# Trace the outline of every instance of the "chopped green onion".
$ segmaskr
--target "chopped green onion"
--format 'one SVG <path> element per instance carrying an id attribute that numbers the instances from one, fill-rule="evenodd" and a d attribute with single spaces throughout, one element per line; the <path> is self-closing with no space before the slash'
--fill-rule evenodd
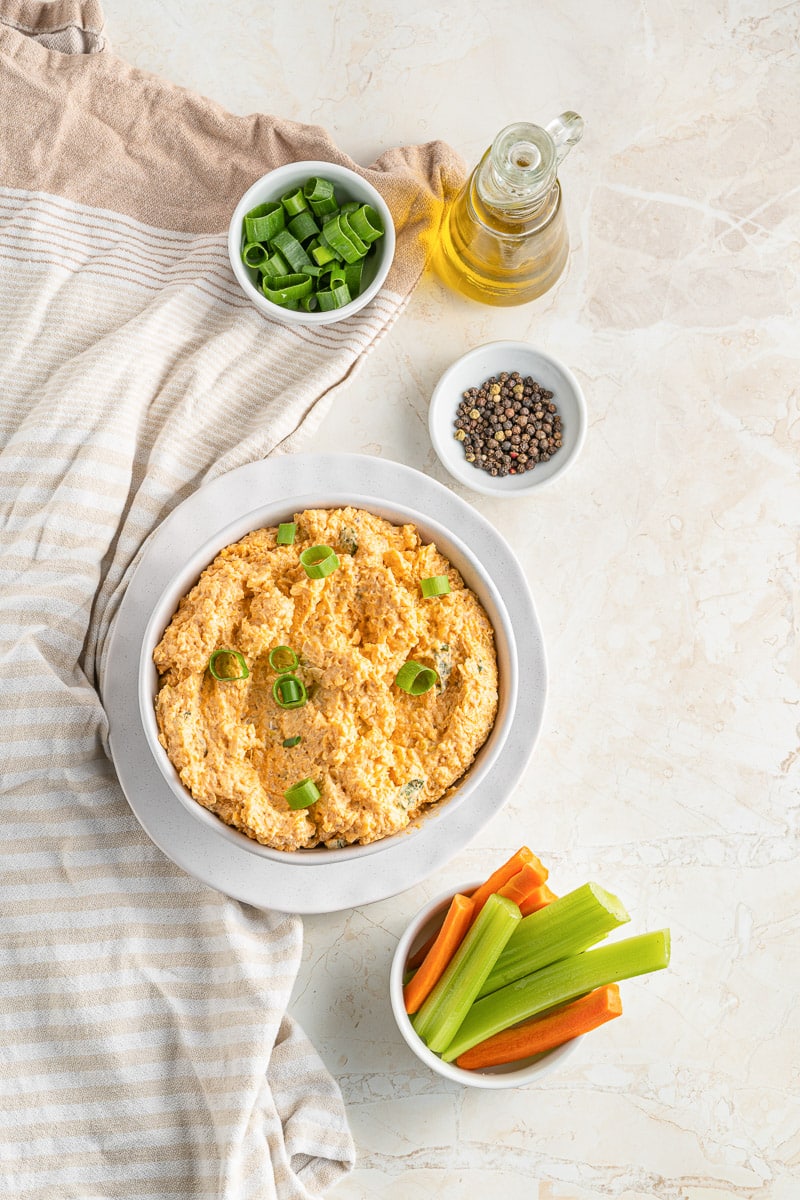
<path id="1" fill-rule="evenodd" d="M 339 560 L 333 549 L 324 545 L 308 547 L 300 555 L 300 561 L 308 577 L 314 579 L 325 578 L 340 566 Z"/>
<path id="2" fill-rule="evenodd" d="M 511 983 L 474 1003 L 450 1043 L 443 1049 L 442 1058 L 450 1062 L 479 1042 L 510 1026 L 555 1006 L 561 1005 L 604 985 L 665 968 L 670 958 L 670 931 L 665 929 L 614 942 L 562 959 Z"/>
<path id="3" fill-rule="evenodd" d="M 226 648 L 219 648 L 212 653 L 209 660 L 208 669 L 213 678 L 219 681 L 235 681 L 248 678 L 250 673 L 244 657 L 239 651 Z M 231 667 L 238 668 L 238 673 L 234 673 Z"/>
<path id="4" fill-rule="evenodd" d="M 242 261 L 249 267 L 256 269 L 262 267 L 268 262 L 269 254 L 265 246 L 259 242 L 253 242 L 245 245 L 242 250 Z"/>
<path id="5" fill-rule="evenodd" d="M 285 748 L 291 748 L 301 743 L 303 738 L 299 735 L 297 735 L 283 740 L 282 745 Z"/>
<path id="6" fill-rule="evenodd" d="M 435 597 L 447 594 L 451 592 L 451 590 L 448 576 L 436 576 L 420 579 L 420 587 L 422 596 L 426 598 Z"/>
<path id="7" fill-rule="evenodd" d="M 481 989 L 479 997 L 494 991 L 555 961 L 583 951 L 599 942 L 612 930 L 629 921 L 630 917 L 619 899 L 591 881 L 570 892 L 523 918 Z"/>
<path id="8" fill-rule="evenodd" d="M 279 645 L 270 651 L 268 657 L 269 664 L 272 669 L 281 673 L 293 671 L 298 664 L 299 660 L 297 655 L 292 648 L 284 645 Z"/>
<path id="9" fill-rule="evenodd" d="M 303 194 L 315 215 L 322 216 L 336 211 L 337 206 L 332 182 L 324 178 L 318 177 L 311 177 L 306 182 L 303 188 Z"/>
<path id="10" fill-rule="evenodd" d="M 290 545 L 294 543 L 296 532 L 296 523 L 279 523 L 276 541 L 278 545 Z"/>
<path id="11" fill-rule="evenodd" d="M 318 265 L 323 266 L 328 263 L 338 261 L 337 257 L 331 248 L 320 243 L 318 245 L 309 247 L 312 255 Z"/>
<path id="12" fill-rule="evenodd" d="M 315 237 L 319 232 L 319 228 L 311 213 L 306 209 L 292 218 L 288 225 L 289 232 L 301 243 Z"/>
<path id="13" fill-rule="evenodd" d="M 366 252 L 366 248 L 347 226 L 347 216 L 340 212 L 327 220 L 323 227 L 321 240 L 339 253 L 344 260 L 349 263 L 355 262 Z M 359 249 L 360 245 L 364 249 Z"/>
<path id="14" fill-rule="evenodd" d="M 311 265 L 311 260 L 300 242 L 287 230 L 282 230 L 272 240 L 271 245 L 280 251 L 294 272 L 303 272 L 306 266 Z"/>
<path id="15" fill-rule="evenodd" d="M 313 285 L 310 275 L 299 273 L 282 276 L 273 277 L 264 275 L 262 285 L 262 290 L 265 296 L 274 303 L 284 306 L 293 301 L 300 301 L 311 292 Z"/>
<path id="16" fill-rule="evenodd" d="M 384 234 L 384 229 L 379 215 L 376 210 L 367 204 L 363 204 L 348 214 L 349 225 L 363 243 L 370 244 Z"/>
<path id="17" fill-rule="evenodd" d="M 372 244 L 385 233 L 379 212 L 368 204 L 350 199 L 339 206 L 332 181 L 319 177 L 312 177 L 278 199 L 255 207 L 243 219 L 242 257 L 246 267 L 261 274 L 260 289 L 270 302 L 292 311 L 325 312 L 348 306 L 364 289 L 364 261 Z M 323 278 L 324 269 L 331 263 L 347 264 L 340 273 Z"/>
<path id="18" fill-rule="evenodd" d="M 273 238 L 285 225 L 284 211 L 280 203 L 269 202 L 258 206 L 250 211 L 244 218 L 245 232 L 247 242 L 266 242 Z"/>
<path id="19" fill-rule="evenodd" d="M 395 684 L 408 694 L 416 696 L 423 694 L 432 688 L 437 681 L 438 675 L 434 669 L 426 667 L 414 660 L 409 660 L 399 670 L 394 680 Z"/>
<path id="20" fill-rule="evenodd" d="M 281 203 L 288 216 L 294 216 L 308 208 L 302 189 L 299 187 L 281 197 Z"/>
<path id="21" fill-rule="evenodd" d="M 484 905 L 443 974 L 412 1020 L 416 1032 L 433 1052 L 440 1053 L 447 1049 L 469 1012 L 482 985 L 521 919 L 519 907 L 507 898 L 492 893 Z"/>
<path id="22" fill-rule="evenodd" d="M 297 810 L 308 807 L 319 799 L 321 794 L 311 778 L 307 777 L 290 787 L 284 794 L 290 809 Z"/>
<path id="23" fill-rule="evenodd" d="M 274 683 L 272 691 L 273 697 L 279 706 L 286 709 L 294 709 L 304 706 L 307 701 L 307 692 L 304 684 L 298 677 L 290 673 L 284 673 Z"/>
<path id="24" fill-rule="evenodd" d="M 260 268 L 262 274 L 272 276 L 285 276 L 291 274 L 291 268 L 279 251 L 274 251 Z"/>

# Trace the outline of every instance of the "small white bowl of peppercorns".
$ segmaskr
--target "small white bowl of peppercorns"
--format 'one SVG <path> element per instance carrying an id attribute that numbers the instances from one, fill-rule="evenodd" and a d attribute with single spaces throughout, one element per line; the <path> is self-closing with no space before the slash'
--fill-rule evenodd
<path id="1" fill-rule="evenodd" d="M 499 341 L 476 347 L 455 361 L 442 375 L 432 394 L 429 412 L 430 437 L 439 459 L 452 477 L 478 493 L 507 498 L 529 495 L 560 477 L 578 456 L 585 437 L 587 421 L 586 404 L 581 387 L 572 372 L 557 359 L 525 342 Z"/>

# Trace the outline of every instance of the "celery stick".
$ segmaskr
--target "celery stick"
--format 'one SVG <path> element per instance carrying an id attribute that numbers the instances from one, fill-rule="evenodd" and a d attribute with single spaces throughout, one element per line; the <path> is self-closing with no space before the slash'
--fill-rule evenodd
<path id="1" fill-rule="evenodd" d="M 504 950 L 478 993 L 479 998 L 558 960 L 581 952 L 601 941 L 609 932 L 631 919 L 619 899 L 591 881 L 524 918 L 514 930 Z"/>
<path id="2" fill-rule="evenodd" d="M 556 962 L 518 980 L 474 1003 L 454 1037 L 442 1054 L 444 1061 L 451 1061 L 479 1042 L 506 1028 L 545 1010 L 565 1003 L 598 987 L 667 967 L 670 955 L 670 937 L 668 928 L 615 942 Z"/>
<path id="3" fill-rule="evenodd" d="M 506 898 L 493 894 L 488 899 L 438 982 L 411 1021 L 416 1032 L 432 1050 L 438 1053 L 445 1048 L 455 1035 L 487 976 L 521 918 L 519 907 Z"/>

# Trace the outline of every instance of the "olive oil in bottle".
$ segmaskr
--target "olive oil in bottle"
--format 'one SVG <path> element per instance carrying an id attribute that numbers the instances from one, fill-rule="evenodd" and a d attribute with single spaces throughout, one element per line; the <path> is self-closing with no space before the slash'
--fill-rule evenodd
<path id="1" fill-rule="evenodd" d="M 569 243 L 557 166 L 583 135 L 583 121 L 577 114 L 566 111 L 544 128 L 526 123 L 516 123 L 500 131 L 445 215 L 433 262 L 434 268 L 445 283 L 471 298 L 490 305 L 509 306 L 530 302 L 553 286 L 566 265 Z"/>

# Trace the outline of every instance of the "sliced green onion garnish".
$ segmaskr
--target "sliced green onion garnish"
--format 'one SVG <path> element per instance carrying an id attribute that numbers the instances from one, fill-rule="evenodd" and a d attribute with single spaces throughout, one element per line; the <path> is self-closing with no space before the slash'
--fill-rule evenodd
<path id="1" fill-rule="evenodd" d="M 416 696 L 423 694 L 432 688 L 438 679 L 438 674 L 434 669 L 426 667 L 414 660 L 408 660 L 400 669 L 395 678 L 395 684 L 407 693 Z"/>
<path id="2" fill-rule="evenodd" d="M 279 523 L 276 541 L 278 545 L 290 545 L 294 543 L 296 532 L 296 527 L 295 523 Z"/>
<path id="3" fill-rule="evenodd" d="M 245 234 L 248 243 L 269 241 L 277 233 L 284 228 L 285 222 L 284 212 L 280 203 L 269 202 L 258 206 L 250 211 L 244 218 Z"/>
<path id="4" fill-rule="evenodd" d="M 296 239 L 302 243 L 316 237 L 319 232 L 319 228 L 311 213 L 307 210 L 304 210 L 291 219 L 288 225 L 288 230 Z"/>
<path id="5" fill-rule="evenodd" d="M 280 675 L 274 684 L 272 691 L 273 697 L 279 706 L 286 709 L 294 709 L 304 706 L 307 701 L 307 692 L 304 684 L 298 677 L 290 673 Z"/>
<path id="6" fill-rule="evenodd" d="M 268 258 L 260 268 L 262 274 L 272 276 L 285 276 L 291 274 L 291 268 L 279 251 L 275 251 Z"/>
<path id="7" fill-rule="evenodd" d="M 328 244 L 333 249 L 347 262 L 351 263 L 357 261 L 366 252 L 366 248 L 352 231 L 347 224 L 347 216 L 340 212 L 327 220 L 323 227 L 322 236 L 323 244 Z"/>
<path id="8" fill-rule="evenodd" d="M 249 671 L 244 657 L 239 651 L 226 648 L 219 648 L 213 652 L 209 660 L 208 669 L 214 679 L 225 682 L 245 679 L 249 677 Z"/>
<path id="9" fill-rule="evenodd" d="M 347 236 L 356 249 L 358 258 L 364 257 L 368 249 L 368 245 L 360 238 L 351 224 L 350 218 L 351 214 L 344 212 L 340 212 L 340 228 Z"/>
<path id="10" fill-rule="evenodd" d="M 294 785 L 284 792 L 284 796 L 288 803 L 290 809 L 296 810 L 308 807 L 319 799 L 321 794 L 311 778 L 307 777 Z"/>
<path id="11" fill-rule="evenodd" d="M 420 587 L 422 596 L 427 598 L 439 596 L 447 594 L 451 592 L 449 580 L 448 576 L 436 576 L 420 579 Z"/>
<path id="12" fill-rule="evenodd" d="M 302 188 L 299 187 L 281 197 L 281 203 L 287 214 L 291 217 L 296 215 L 308 207 Z"/>
<path id="13" fill-rule="evenodd" d="M 256 269 L 264 266 L 267 262 L 269 258 L 269 254 L 265 246 L 259 242 L 245 244 L 242 251 L 242 259 L 247 266 Z"/>
<path id="14" fill-rule="evenodd" d="M 293 671 L 298 664 L 299 660 L 297 655 L 291 647 L 281 645 L 273 648 L 269 653 L 268 658 L 269 663 L 273 670 L 283 673 Z"/>
<path id="15" fill-rule="evenodd" d="M 288 230 L 282 230 L 272 240 L 271 245 L 278 250 L 289 263 L 293 271 L 302 272 L 312 261 L 301 244 Z"/>
<path id="16" fill-rule="evenodd" d="M 283 740 L 282 745 L 285 748 L 291 748 L 301 743 L 303 738 L 299 735 L 294 736 Z"/>
<path id="17" fill-rule="evenodd" d="M 300 555 L 300 561 L 305 570 L 308 577 L 314 579 L 325 578 L 340 566 L 339 560 L 333 549 L 324 545 L 308 547 Z"/>
<path id="18" fill-rule="evenodd" d="M 336 255 L 331 248 L 320 243 L 318 245 L 309 247 L 312 256 L 318 265 L 323 266 L 328 263 L 338 261 Z"/>
<path id="19" fill-rule="evenodd" d="M 379 215 L 376 210 L 369 205 L 363 204 L 347 215 L 352 229 L 364 243 L 369 244 L 381 237 L 385 232 Z"/>
<path id="20" fill-rule="evenodd" d="M 292 301 L 300 301 L 312 291 L 313 284 L 310 275 L 299 273 L 283 276 L 272 277 L 264 275 L 262 285 L 262 289 L 266 297 L 273 302 L 283 306 Z"/>

